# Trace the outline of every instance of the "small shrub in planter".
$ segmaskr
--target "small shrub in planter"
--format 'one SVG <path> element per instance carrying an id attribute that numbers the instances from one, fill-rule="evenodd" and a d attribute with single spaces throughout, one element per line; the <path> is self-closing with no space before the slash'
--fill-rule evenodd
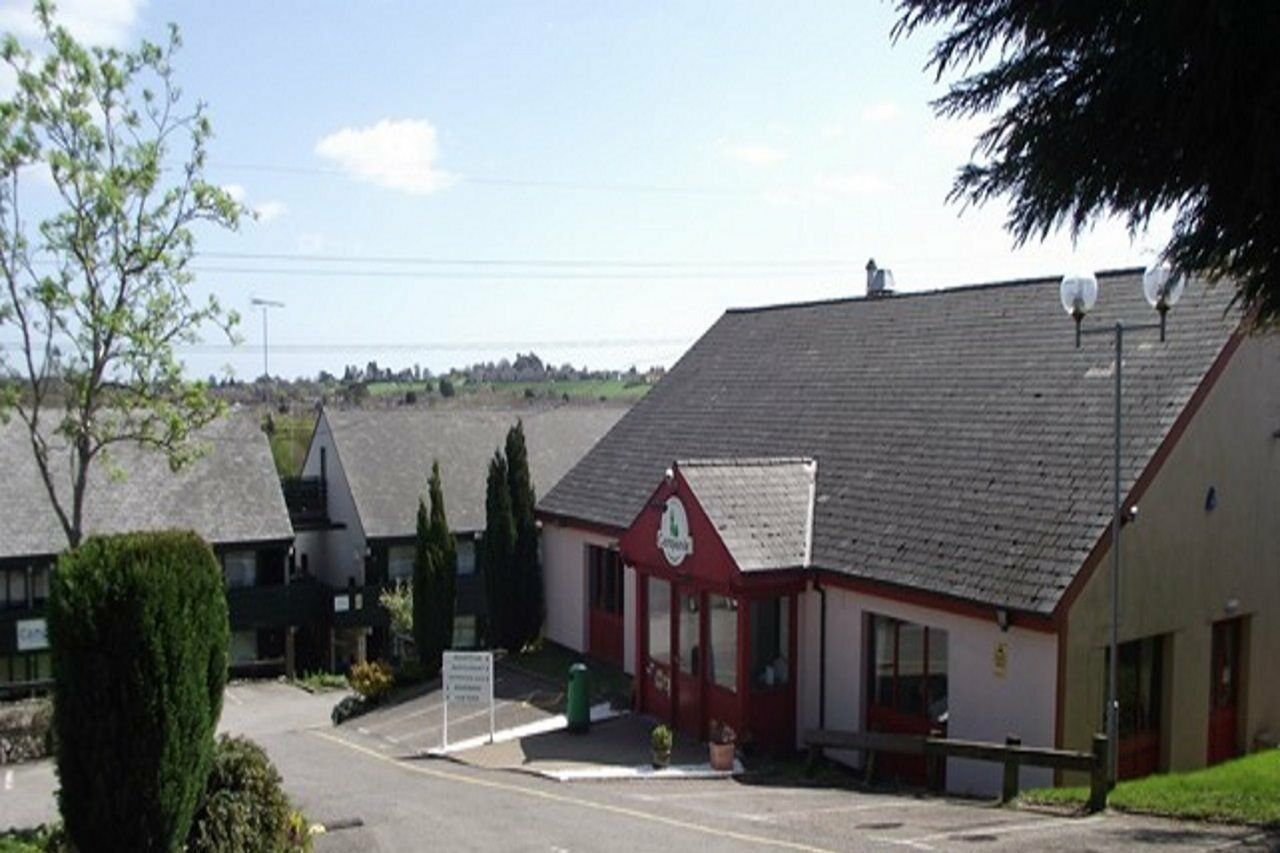
<path id="1" fill-rule="evenodd" d="M 735 748 L 737 737 L 733 728 L 722 722 L 713 720 L 710 726 L 709 758 L 712 769 L 720 771 L 730 771 L 734 768 Z"/>
<path id="2" fill-rule="evenodd" d="M 393 669 L 384 661 L 358 662 L 352 667 L 349 678 L 352 689 L 367 702 L 376 703 L 386 697 L 395 683 Z"/>
<path id="3" fill-rule="evenodd" d="M 239 853 L 244 850 L 277 853 L 311 849 L 310 832 L 298 832 L 298 822 L 305 830 L 305 823 L 291 808 L 283 789 L 281 777 L 260 747 L 248 739 L 224 735 L 218 740 L 207 788 L 188 837 L 186 849 L 190 853 Z"/>
<path id="4" fill-rule="evenodd" d="M 653 728 L 651 735 L 652 763 L 655 768 L 663 768 L 669 765 L 674 740 L 672 731 L 668 726 L 659 724 Z"/>

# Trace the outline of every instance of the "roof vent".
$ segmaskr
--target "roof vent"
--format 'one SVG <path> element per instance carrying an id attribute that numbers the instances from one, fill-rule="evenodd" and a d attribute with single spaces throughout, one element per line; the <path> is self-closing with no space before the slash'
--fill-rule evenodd
<path id="1" fill-rule="evenodd" d="M 873 259 L 869 259 L 866 266 L 866 297 L 871 298 L 880 298 L 893 294 L 894 279 L 891 271 L 887 269 L 879 269 Z"/>

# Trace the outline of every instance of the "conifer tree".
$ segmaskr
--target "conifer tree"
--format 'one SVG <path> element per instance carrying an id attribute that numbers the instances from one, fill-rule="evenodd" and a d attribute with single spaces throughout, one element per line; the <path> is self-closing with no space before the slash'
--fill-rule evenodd
<path id="1" fill-rule="evenodd" d="M 451 648 L 452 644 L 455 616 L 457 579 L 457 560 L 455 539 L 448 525 L 439 464 L 437 459 L 433 464 L 429 485 L 430 514 L 428 536 L 433 567 L 435 592 L 434 605 L 431 609 L 434 619 L 437 647 L 441 651 Z"/>
<path id="2" fill-rule="evenodd" d="M 522 423 L 519 419 L 508 433 L 506 440 L 507 475 L 511 500 L 513 523 L 516 535 L 514 558 L 511 570 L 513 596 L 516 600 L 516 612 L 513 617 L 518 620 L 522 647 L 534 641 L 540 636 L 544 615 L 543 594 L 538 549 L 538 537 L 535 515 L 536 496 L 530 473 L 527 447 Z"/>
<path id="3" fill-rule="evenodd" d="M 438 671 L 440 664 L 440 650 L 437 644 L 438 629 L 435 625 L 436 615 L 433 611 L 439 594 L 436 567 L 432 548 L 430 519 L 426 505 L 420 498 L 417 512 L 413 580 L 412 589 L 413 633 L 416 652 L 425 675 L 429 678 Z"/>
<path id="4" fill-rule="evenodd" d="M 481 551 L 488 610 L 486 637 L 490 647 L 519 651 L 521 632 L 518 622 L 512 618 L 514 613 L 511 570 L 516 546 L 516 538 L 506 460 L 499 449 L 490 461 L 487 480 L 486 499 L 486 527 Z"/>

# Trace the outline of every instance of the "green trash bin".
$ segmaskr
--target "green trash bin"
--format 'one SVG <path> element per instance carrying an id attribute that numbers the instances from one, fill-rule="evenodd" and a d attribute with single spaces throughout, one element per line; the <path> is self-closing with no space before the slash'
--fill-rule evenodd
<path id="1" fill-rule="evenodd" d="M 569 731 L 575 733 L 586 733 L 590 728 L 589 675 L 587 667 L 583 662 L 573 663 L 569 669 L 567 690 L 566 713 Z"/>

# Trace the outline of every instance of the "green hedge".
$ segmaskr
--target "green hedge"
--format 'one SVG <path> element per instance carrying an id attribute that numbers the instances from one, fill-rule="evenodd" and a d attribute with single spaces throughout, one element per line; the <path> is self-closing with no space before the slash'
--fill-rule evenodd
<path id="1" fill-rule="evenodd" d="M 62 556 L 51 580 L 48 626 L 53 661 L 55 750 L 60 787 L 57 798 L 68 836 L 80 850 L 98 849 L 107 838 L 115 850 L 172 852 L 184 843 L 209 775 L 226 676 L 228 636 L 227 608 L 219 564 L 209 546 L 192 532 L 166 532 L 89 538 L 81 547 Z"/>

